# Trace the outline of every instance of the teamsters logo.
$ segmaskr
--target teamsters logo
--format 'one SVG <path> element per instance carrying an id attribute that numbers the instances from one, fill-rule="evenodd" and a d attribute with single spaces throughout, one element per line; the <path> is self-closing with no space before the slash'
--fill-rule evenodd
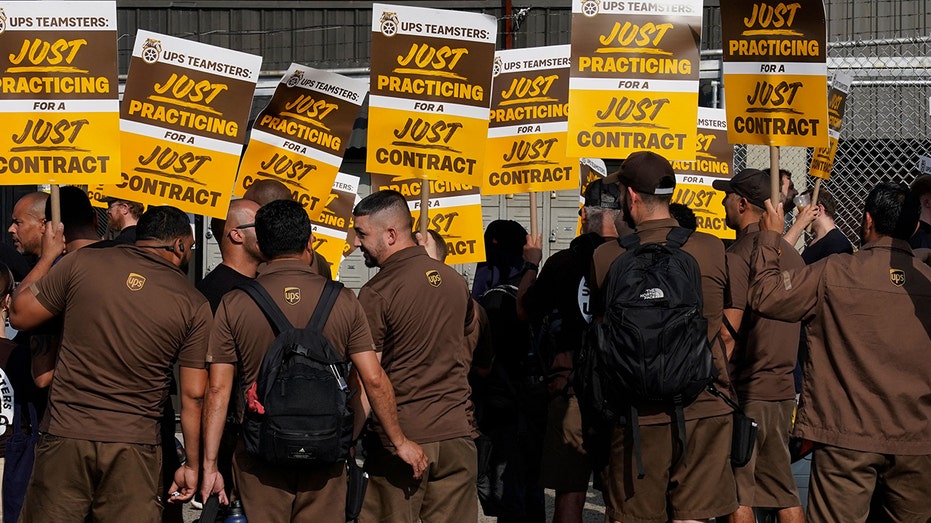
<path id="1" fill-rule="evenodd" d="M 147 38 L 141 50 L 141 56 L 144 62 L 148 64 L 153 64 L 157 62 L 162 51 L 162 46 L 160 40 L 158 40 Z"/>
<path id="2" fill-rule="evenodd" d="M 380 28 L 383 35 L 387 37 L 391 37 L 398 33 L 397 32 L 399 27 L 399 20 L 396 12 L 383 12 L 380 19 Z"/>
<path id="3" fill-rule="evenodd" d="M 495 57 L 493 65 L 493 77 L 497 77 L 500 74 L 503 67 L 503 61 L 501 57 Z"/>
<path id="4" fill-rule="evenodd" d="M 0 35 L 2 35 L 5 31 L 7 27 L 7 17 L 3 8 L 0 8 Z"/>
<path id="5" fill-rule="evenodd" d="M 596 16 L 599 12 L 599 6 L 597 0 L 585 0 L 581 6 L 581 10 L 582 14 L 588 17 Z"/>
<path id="6" fill-rule="evenodd" d="M 442 283 L 442 278 L 437 270 L 430 270 L 425 273 L 428 282 L 434 287 L 439 287 Z"/>
<path id="7" fill-rule="evenodd" d="M 899 269 L 895 269 L 889 268 L 890 279 L 891 283 L 896 286 L 900 287 L 904 285 L 906 280 L 904 270 Z"/>
<path id="8" fill-rule="evenodd" d="M 284 297 L 286 302 L 290 305 L 294 305 L 298 304 L 301 300 L 301 292 L 300 288 L 296 287 L 284 287 Z"/>
<path id="9" fill-rule="evenodd" d="M 142 289 L 146 281 L 145 277 L 139 274 L 135 273 L 130 273 L 126 281 L 127 287 L 132 291 L 138 291 Z"/>
<path id="10" fill-rule="evenodd" d="M 304 73 L 300 70 L 296 70 L 288 79 L 286 83 L 287 87 L 294 87 L 299 84 L 299 83 L 303 78 Z"/>

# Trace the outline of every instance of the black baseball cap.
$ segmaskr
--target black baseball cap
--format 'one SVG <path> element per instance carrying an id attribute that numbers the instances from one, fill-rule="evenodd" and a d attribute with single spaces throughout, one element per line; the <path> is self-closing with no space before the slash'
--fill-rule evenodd
<path id="1" fill-rule="evenodd" d="M 584 207 L 595 207 L 618 210 L 621 209 L 620 192 L 619 186 L 615 183 L 605 183 L 603 179 L 599 178 L 589 183 L 586 188 L 584 195 Z"/>

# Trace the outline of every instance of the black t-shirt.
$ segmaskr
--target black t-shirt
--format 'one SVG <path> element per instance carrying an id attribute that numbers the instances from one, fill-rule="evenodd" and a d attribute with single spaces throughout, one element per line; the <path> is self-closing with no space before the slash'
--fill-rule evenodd
<path id="1" fill-rule="evenodd" d="M 931 224 L 923 221 L 919 221 L 919 225 L 914 235 L 910 238 L 909 242 L 912 248 L 931 248 Z"/>
<path id="2" fill-rule="evenodd" d="M 834 228 L 818 241 L 808 246 L 802 253 L 802 257 L 806 264 L 809 265 L 832 254 L 839 253 L 845 253 L 852 254 L 853 250 L 850 242 L 847 238 L 838 228 Z"/>
<path id="3" fill-rule="evenodd" d="M 204 277 L 203 279 L 196 287 L 209 301 L 213 312 L 215 313 L 223 296 L 237 286 L 253 279 L 238 272 L 225 264 L 220 264 Z"/>

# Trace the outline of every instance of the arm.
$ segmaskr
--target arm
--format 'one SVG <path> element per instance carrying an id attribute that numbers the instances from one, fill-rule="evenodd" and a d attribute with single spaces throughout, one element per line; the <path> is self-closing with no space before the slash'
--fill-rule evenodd
<path id="1" fill-rule="evenodd" d="M 207 499 L 214 493 L 218 494 L 222 504 L 228 504 L 223 477 L 218 471 L 217 462 L 219 449 L 226 421 L 231 390 L 235 373 L 235 365 L 228 363 L 211 363 L 208 372 L 208 384 L 203 411 L 203 478 L 201 492 L 203 499 Z"/>
<path id="2" fill-rule="evenodd" d="M 360 436 L 366 421 L 371 413 L 371 406 L 364 388 L 364 385 L 355 366 L 351 369 L 349 381 L 351 389 L 354 391 L 350 399 L 354 414 L 353 427 L 353 439 L 357 440 Z"/>
<path id="3" fill-rule="evenodd" d="M 738 342 L 728 327 L 728 322 L 736 334 L 739 330 L 745 310 L 740 309 L 726 308 L 723 312 L 724 316 L 720 332 L 720 339 L 724 345 L 726 357 L 729 361 Z"/>
<path id="4" fill-rule="evenodd" d="M 360 377 L 372 407 L 386 435 L 395 447 L 399 457 L 412 466 L 415 479 L 420 479 L 427 466 L 427 459 L 421 447 L 416 443 L 406 438 L 399 424 L 393 387 L 383 369 L 375 352 L 371 351 L 365 351 L 352 354 L 350 358 Z"/>
<path id="5" fill-rule="evenodd" d="M 760 223 L 761 230 L 751 257 L 751 283 L 749 295 L 749 305 L 762 316 L 786 322 L 797 322 L 810 318 L 814 313 L 820 299 L 821 283 L 826 260 L 792 271 L 781 271 L 779 264 L 781 252 L 781 227 L 775 223 L 782 217 L 782 206 L 781 202 L 774 210 L 771 201 L 766 201 L 767 210 Z"/>
<path id="6" fill-rule="evenodd" d="M 799 210 L 795 221 L 783 237 L 790 245 L 795 246 L 798 242 L 802 234 L 819 215 L 820 206 L 809 205 Z"/>
<path id="7" fill-rule="evenodd" d="M 525 264 L 531 264 L 537 266 L 536 270 L 530 269 L 523 272 L 519 285 L 516 298 L 517 302 L 517 315 L 518 319 L 526 321 L 530 316 L 524 304 L 524 300 L 529 288 L 533 285 L 539 271 L 539 265 L 542 260 L 542 235 L 538 234 L 537 236 L 527 235 L 527 241 L 523 248 L 523 257 Z"/>
<path id="8" fill-rule="evenodd" d="M 194 494 L 198 485 L 200 461 L 200 436 L 202 407 L 208 376 L 207 369 L 181 366 L 179 376 L 181 407 L 181 423 L 187 461 L 175 472 L 169 493 L 179 492 L 178 496 L 169 495 L 169 501 L 177 503 L 189 500 Z"/>

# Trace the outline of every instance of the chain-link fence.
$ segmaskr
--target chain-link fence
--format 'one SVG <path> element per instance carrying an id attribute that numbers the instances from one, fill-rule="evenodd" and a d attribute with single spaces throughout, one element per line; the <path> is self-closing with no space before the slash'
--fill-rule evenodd
<path id="1" fill-rule="evenodd" d="M 866 40 L 829 43 L 829 75 L 835 71 L 844 71 L 854 79 L 847 101 L 840 141 L 830 180 L 821 184 L 837 199 L 837 225 L 856 245 L 858 241 L 863 202 L 870 189 L 879 182 L 889 181 L 910 184 L 918 175 L 919 156 L 931 156 L 929 137 L 931 84 L 931 36 L 916 36 L 873 40 Z M 793 179 L 800 192 L 814 184 L 814 178 L 806 175 L 813 150 L 800 147 L 781 147 L 779 164 L 793 173 Z M 767 147 L 739 146 L 735 148 L 735 171 L 745 167 L 766 168 L 769 164 L 769 152 Z"/>

